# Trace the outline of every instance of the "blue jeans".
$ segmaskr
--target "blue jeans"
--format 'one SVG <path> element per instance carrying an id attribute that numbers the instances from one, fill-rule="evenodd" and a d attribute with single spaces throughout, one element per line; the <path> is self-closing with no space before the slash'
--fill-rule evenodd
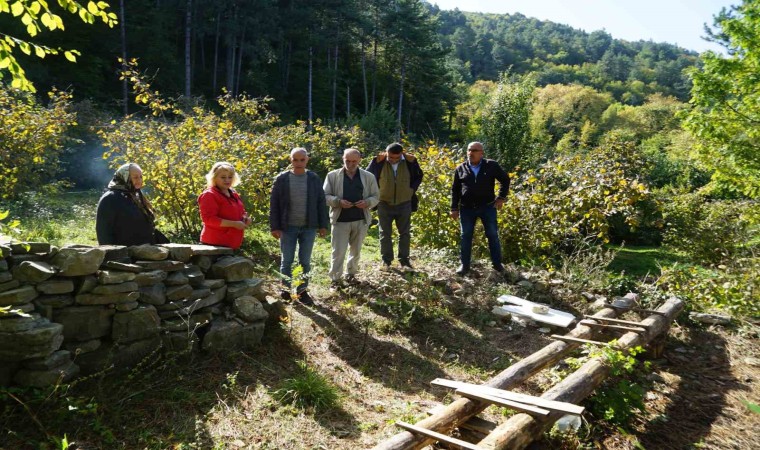
<path id="1" fill-rule="evenodd" d="M 311 267 L 310 263 L 312 251 L 316 237 L 317 232 L 316 228 L 299 227 L 290 225 L 284 230 L 280 239 L 280 248 L 282 256 L 281 260 L 280 271 L 284 277 L 283 284 L 285 288 L 290 289 L 291 285 L 292 270 L 296 249 L 296 245 L 298 245 L 298 260 L 303 270 L 303 283 L 296 288 L 299 293 L 305 291 L 308 287 L 309 276 Z"/>
<path id="2" fill-rule="evenodd" d="M 492 205 L 473 208 L 461 208 L 459 212 L 460 216 L 461 236 L 460 249 L 461 261 L 464 266 L 469 268 L 471 263 L 472 244 L 476 221 L 479 217 L 483 224 L 488 243 L 491 260 L 493 265 L 497 267 L 501 266 L 502 253 L 498 234 L 497 217 L 497 209 Z"/>

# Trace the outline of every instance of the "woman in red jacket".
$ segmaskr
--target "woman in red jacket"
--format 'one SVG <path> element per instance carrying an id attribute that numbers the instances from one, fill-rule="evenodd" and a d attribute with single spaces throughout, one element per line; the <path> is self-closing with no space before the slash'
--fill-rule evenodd
<path id="1" fill-rule="evenodd" d="M 243 203 L 239 195 L 231 188 L 239 184 L 240 180 L 233 166 L 226 162 L 216 162 L 206 176 L 207 187 L 199 197 L 198 201 L 203 227 L 200 237 L 201 243 L 211 245 L 224 246 L 236 249 L 242 244 L 244 230 L 252 222 L 245 211 Z"/>

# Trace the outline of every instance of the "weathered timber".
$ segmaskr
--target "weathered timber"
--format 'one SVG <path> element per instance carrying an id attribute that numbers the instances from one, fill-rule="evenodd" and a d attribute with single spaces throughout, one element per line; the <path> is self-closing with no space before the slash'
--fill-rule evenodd
<path id="1" fill-rule="evenodd" d="M 583 413 L 584 408 L 577 405 L 561 402 L 551 401 L 530 395 L 484 386 L 443 379 L 435 379 L 430 384 L 446 387 L 452 389 L 456 389 L 457 393 L 460 391 L 468 391 L 477 394 L 481 394 L 508 400 L 528 405 L 532 405 L 556 411 L 578 415 Z"/>
<path id="2" fill-rule="evenodd" d="M 459 425 L 460 433 L 462 429 L 470 430 L 481 434 L 486 435 L 492 431 L 497 427 L 496 423 L 477 417 L 472 417 L 467 421 Z M 427 412 L 430 416 L 441 413 L 445 409 L 445 405 L 439 404 Z"/>
<path id="3" fill-rule="evenodd" d="M 518 385 L 545 367 L 556 363 L 577 348 L 581 344 L 559 341 L 555 341 L 538 351 L 522 359 L 498 374 L 484 385 L 499 389 L 506 389 Z M 415 425 L 440 432 L 448 432 L 482 411 L 491 404 L 466 398 L 461 398 L 448 405 L 440 412 L 420 421 Z M 432 439 L 406 431 L 397 434 L 375 446 L 373 450 L 404 450 L 419 449 L 435 441 Z M 565 336 L 585 338 L 593 337 L 598 330 L 579 324 Z M 604 308 L 596 313 L 596 318 L 614 318 L 618 312 L 614 309 L 610 308 Z"/>
<path id="4" fill-rule="evenodd" d="M 553 413 L 545 418 L 533 417 L 527 414 L 520 413 L 512 417 L 498 427 L 484 439 L 477 444 L 483 448 L 490 449 L 520 449 L 525 447 L 561 417 L 562 413 Z M 541 398 L 574 403 L 579 402 L 592 393 L 608 375 L 609 369 L 600 358 L 593 358 L 561 382 L 543 394 Z M 682 301 L 676 298 L 670 298 L 658 309 L 662 314 L 651 315 L 642 321 L 642 325 L 646 325 L 649 333 L 643 334 L 629 332 L 620 337 L 618 341 L 618 348 L 627 349 L 640 345 L 645 345 L 659 335 L 667 331 L 672 321 L 681 311 L 684 305 Z"/>
<path id="5" fill-rule="evenodd" d="M 665 314 L 660 311 L 636 307 L 616 305 L 607 303 L 605 303 L 604 306 L 616 309 L 628 311 L 630 310 L 632 311 L 650 314 L 664 315 Z"/>
<path id="6" fill-rule="evenodd" d="M 399 427 L 406 429 L 418 434 L 432 438 L 438 441 L 446 443 L 461 448 L 472 450 L 481 450 L 481 448 L 471 443 L 458 439 L 420 427 L 399 421 L 394 424 Z"/>
<path id="7" fill-rule="evenodd" d="M 462 389 L 457 389 L 455 393 L 471 399 L 484 401 L 493 404 L 506 407 L 516 411 L 543 416 L 549 415 L 550 410 L 541 408 L 536 406 L 518 402 L 487 394 L 471 389 L 464 388 Z"/>
<path id="8" fill-rule="evenodd" d="M 584 318 L 589 319 L 618 324 L 636 326 L 644 328 L 648 328 L 649 326 L 641 322 L 623 320 L 605 317 L 601 317 L 597 315 L 584 315 Z"/>
<path id="9" fill-rule="evenodd" d="M 597 327 L 614 330 L 627 331 L 643 333 L 647 332 L 646 328 L 637 327 L 633 327 L 618 325 L 614 325 L 607 323 L 600 323 L 589 320 L 584 320 L 579 323 L 589 326 L 593 327 Z"/>
<path id="10" fill-rule="evenodd" d="M 592 340 L 571 337 L 558 335 L 550 335 L 551 339 L 570 342 L 574 342 L 583 344 L 587 344 L 603 346 L 610 346 L 611 343 Z"/>

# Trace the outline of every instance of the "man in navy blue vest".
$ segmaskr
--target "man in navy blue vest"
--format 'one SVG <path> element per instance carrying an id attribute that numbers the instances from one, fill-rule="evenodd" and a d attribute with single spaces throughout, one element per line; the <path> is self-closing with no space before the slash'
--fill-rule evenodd
<path id="1" fill-rule="evenodd" d="M 509 178 L 507 174 L 496 161 L 484 158 L 484 148 L 481 142 L 471 142 L 467 148 L 467 161 L 457 166 L 454 173 L 452 187 L 451 218 L 460 220 L 461 233 L 460 250 L 461 264 L 456 273 L 463 276 L 469 272 L 471 264 L 472 241 L 476 222 L 479 218 L 483 224 L 488 243 L 492 266 L 498 272 L 503 272 L 501 247 L 498 234 L 497 219 L 497 211 L 505 203 L 509 188 Z M 499 181 L 499 193 L 495 195 L 495 183 Z"/>

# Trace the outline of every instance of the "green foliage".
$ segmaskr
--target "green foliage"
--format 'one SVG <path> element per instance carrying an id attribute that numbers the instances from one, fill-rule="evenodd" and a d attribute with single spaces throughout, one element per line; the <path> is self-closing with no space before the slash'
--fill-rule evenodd
<path id="1" fill-rule="evenodd" d="M 561 155 L 533 170 L 527 172 L 513 181 L 513 192 L 506 205 L 506 212 L 500 215 L 500 231 L 508 261 L 523 258 L 545 258 L 562 249 L 572 248 L 576 242 L 594 238 L 603 243 L 608 240 L 609 218 L 617 215 L 632 226 L 637 225 L 636 205 L 649 196 L 648 188 L 637 179 L 638 163 L 634 147 L 629 143 L 617 140 L 613 138 L 585 154 Z"/>
<path id="2" fill-rule="evenodd" d="M 76 50 L 66 50 L 38 44 L 0 32 L 0 80 L 2 80 L 6 70 L 10 73 L 11 81 L 11 87 L 32 92 L 36 91 L 32 83 L 27 79 L 25 71 L 18 62 L 14 53 L 18 50 L 27 55 L 34 53 L 36 57 L 43 58 L 47 55 L 58 55 L 61 51 L 69 62 L 76 62 L 76 56 L 81 54 Z M 43 0 L 0 0 L 0 14 L 10 14 L 24 25 L 27 34 L 31 37 L 36 37 L 44 28 L 52 31 L 65 29 L 62 18 L 55 11 L 50 9 L 48 2 Z M 58 5 L 62 10 L 79 16 L 82 21 L 90 25 L 98 18 L 111 27 L 117 24 L 117 18 L 115 14 L 106 10 L 110 6 L 102 1 L 89 1 L 86 7 L 74 0 L 58 0 Z"/>
<path id="3" fill-rule="evenodd" d="M 282 403 L 292 404 L 298 407 L 303 408 L 311 407 L 320 412 L 324 412 L 337 407 L 339 404 L 339 393 L 336 387 L 315 370 L 309 367 L 305 361 L 299 362 L 300 371 L 293 378 L 289 378 L 283 381 L 282 385 L 273 394 L 276 399 Z"/>
<path id="4" fill-rule="evenodd" d="M 221 110 L 219 114 L 200 107 L 194 107 L 186 111 L 155 93 L 149 83 L 136 71 L 136 63 L 132 62 L 124 75 L 133 85 L 137 101 L 148 106 L 152 116 L 145 117 L 129 116 L 99 133 L 109 151 L 103 156 L 117 164 L 129 162 L 140 164 L 147 184 L 151 187 L 151 200 L 160 220 L 173 226 L 172 233 L 185 239 L 197 239 L 201 224 L 195 200 L 205 187 L 205 174 L 216 161 L 229 161 L 240 174 L 242 182 L 238 187 L 250 216 L 258 223 L 267 221 L 272 180 L 277 173 L 287 167 L 290 149 L 299 146 L 307 147 L 310 153 L 310 168 L 321 175 L 332 169 L 340 166 L 341 149 L 351 146 L 362 148 L 366 139 L 361 130 L 327 126 L 318 121 L 311 125 L 311 132 L 303 121 L 290 125 L 278 126 L 278 117 L 267 110 L 268 99 L 256 99 L 227 95 L 218 99 Z"/>
<path id="5" fill-rule="evenodd" d="M 490 155 L 499 162 L 507 172 L 513 172 L 519 167 L 534 167 L 538 159 L 531 141 L 529 121 L 535 82 L 532 78 L 527 76 L 517 80 L 510 80 L 510 73 L 506 72 L 501 75 L 499 84 L 491 96 L 483 114 L 480 118 L 484 141 Z"/>
<path id="6" fill-rule="evenodd" d="M 710 263 L 726 262 L 748 252 L 747 243 L 760 215 L 760 206 L 753 202 L 739 201 L 709 201 L 698 193 L 675 195 L 663 203 L 663 215 L 667 228 L 663 239 L 666 244 L 688 255 L 697 262 Z"/>
<path id="7" fill-rule="evenodd" d="M 698 311 L 722 310 L 737 315 L 745 317 L 760 317 L 760 258 L 756 257 L 740 258 L 728 263 L 709 268 L 694 266 L 675 265 L 664 269 L 662 275 L 658 280 L 659 287 L 667 294 L 676 296 L 684 300 L 688 309 Z"/>
<path id="8" fill-rule="evenodd" d="M 0 183 L 4 187 L 0 193 L 0 199 L 12 199 L 22 192 L 39 189 L 54 180 L 61 169 L 59 161 L 66 141 L 65 133 L 69 127 L 75 125 L 75 115 L 69 111 L 71 94 L 55 90 L 49 94 L 50 102 L 47 107 L 40 105 L 31 95 L 8 89 L 0 83 Z"/>
<path id="9" fill-rule="evenodd" d="M 463 159 L 461 151 L 445 146 L 438 146 L 430 141 L 427 145 L 418 147 L 413 150 L 425 175 L 423 182 L 417 192 L 419 200 L 419 209 L 413 214 L 413 218 L 415 230 L 412 234 L 414 240 L 421 245 L 436 248 L 450 248 L 455 247 L 459 239 L 458 223 L 449 217 L 450 209 L 452 175 L 456 167 Z"/>
<path id="10" fill-rule="evenodd" d="M 719 30 L 712 36 L 727 48 L 729 55 L 725 56 L 712 52 L 703 53 L 701 68 L 690 70 L 693 82 L 691 103 L 694 107 L 685 114 L 684 126 L 694 135 L 699 144 L 697 148 L 699 157 L 706 166 L 714 170 L 712 180 L 714 185 L 722 190 L 756 199 L 760 198 L 760 118 L 760 79 L 756 76 L 760 69 L 760 14 L 760 0 L 745 0 L 739 5 L 723 11 L 715 18 L 715 25 Z"/>

